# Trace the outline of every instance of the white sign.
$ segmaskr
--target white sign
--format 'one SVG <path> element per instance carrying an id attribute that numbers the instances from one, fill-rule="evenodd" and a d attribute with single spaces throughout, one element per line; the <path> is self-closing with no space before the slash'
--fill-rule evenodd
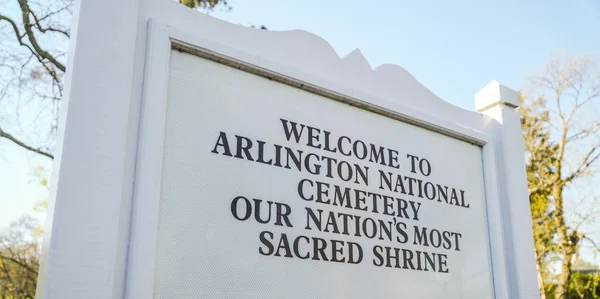
<path id="1" fill-rule="evenodd" d="M 220 21 L 168 0 L 139 0 L 124 5 L 121 0 L 78 1 L 62 110 L 69 115 L 61 118 L 51 197 L 39 279 L 37 298 L 51 299 L 238 298 L 459 298 L 470 299 L 539 298 L 519 119 L 516 92 L 493 81 L 474 96 L 477 112 L 463 110 L 440 99 L 398 65 L 383 65 L 373 69 L 357 50 L 340 59 L 327 41 L 303 31 L 276 32 L 248 28 Z"/>
<path id="2" fill-rule="evenodd" d="M 157 237 L 156 298 L 234 298 L 242 294 L 244 298 L 385 298 L 409 296 L 418 293 L 424 298 L 492 298 L 492 293 L 481 147 L 477 146 L 254 75 L 188 54 L 174 51 L 171 55 L 162 184 Z"/>

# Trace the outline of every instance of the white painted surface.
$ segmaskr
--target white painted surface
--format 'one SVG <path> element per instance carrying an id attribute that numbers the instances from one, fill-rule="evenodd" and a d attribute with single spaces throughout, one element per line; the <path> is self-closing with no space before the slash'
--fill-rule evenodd
<path id="1" fill-rule="evenodd" d="M 475 94 L 475 108 L 479 111 L 484 111 L 494 106 L 499 105 L 504 105 L 510 108 L 515 108 L 519 106 L 517 92 L 507 87 L 502 85 L 494 80 Z"/>
<path id="2" fill-rule="evenodd" d="M 139 1 L 108 0 L 104 1 L 75 1 L 68 62 L 65 80 L 65 97 L 62 102 L 60 120 L 52 178 L 52 187 L 49 198 L 49 210 L 36 298 L 122 298 L 125 285 L 126 260 L 129 235 L 134 161 L 139 104 L 134 96 L 141 85 L 133 84 L 135 74 L 141 72 L 140 66 L 134 67 L 137 48 Z"/>
<path id="3" fill-rule="evenodd" d="M 506 263 L 508 272 L 508 283 L 513 286 L 510 291 L 509 298 L 540 298 L 539 289 L 537 285 L 537 274 L 534 262 L 535 262 L 532 228 L 525 170 L 525 164 L 521 134 L 520 118 L 514 109 L 518 104 L 517 93 L 496 82 L 492 82 L 476 94 L 476 103 L 481 103 L 480 107 L 484 108 L 483 113 L 491 117 L 497 122 L 490 123 L 490 131 L 494 133 L 495 146 L 497 153 L 496 160 L 498 164 L 498 175 L 500 186 L 501 207 L 503 214 L 503 237 L 505 241 L 507 253 Z"/>
<path id="4" fill-rule="evenodd" d="M 416 298 L 492 298 L 491 271 L 489 261 L 482 160 L 480 147 L 384 117 L 188 54 L 172 52 L 162 184 L 158 223 L 155 298 L 323 298 L 353 298 L 409 296 Z M 326 162 L 309 159 L 310 165 L 321 165 L 320 174 L 310 174 L 302 162 L 303 171 L 288 169 L 228 156 L 212 152 L 220 132 L 226 132 L 234 156 L 237 135 L 253 139 L 251 154 L 257 160 L 257 139 L 265 142 L 265 160 L 275 159 L 274 144 L 315 154 L 368 167 L 368 184 L 345 182 L 333 172 L 333 178 L 326 177 Z M 262 231 L 274 232 L 273 247 L 279 244 L 278 234 L 287 234 L 290 244 L 299 235 L 357 243 L 362 247 L 363 257 L 359 265 L 261 255 L 258 250 L 269 251 L 258 239 Z M 307 146 L 307 128 L 300 144 L 286 139 L 280 118 L 330 131 L 334 141 L 341 135 L 399 151 L 399 169 Z M 334 185 L 405 199 L 420 205 L 416 221 L 411 208 L 406 212 L 411 219 L 383 215 L 383 199 L 366 199 L 366 211 L 302 200 L 298 192 L 301 179 L 324 182 L 330 185 L 328 200 L 334 199 Z M 397 242 L 404 237 L 393 228 L 391 240 L 356 236 L 355 221 L 348 221 L 350 235 L 320 232 L 312 222 L 307 222 L 306 207 L 378 220 L 405 223 L 408 236 L 404 244 Z M 378 170 L 464 190 L 468 208 L 417 197 L 417 183 L 413 196 L 380 189 Z M 380 261 L 371 250 L 378 245 L 447 255 L 447 273 L 373 266 Z M 245 221 L 236 220 L 231 211 L 231 202 L 237 195 L 284 203 L 291 207 L 291 227 L 259 223 L 252 218 Z M 414 245 L 413 225 L 426 228 L 461 233 L 458 242 L 450 238 L 449 249 Z M 408 153 L 430 160 L 432 172 L 428 177 L 411 173 Z M 316 186 L 301 185 L 306 196 L 317 196 Z M 302 255 L 309 254 L 311 246 L 303 238 L 298 252 Z M 341 217 L 335 216 L 341 232 L 344 223 Z M 339 256 L 349 259 L 347 246 Z M 331 244 L 325 254 L 332 259 Z M 404 182 L 406 193 L 410 193 L 408 182 Z M 407 266 L 400 255 L 400 266 Z M 323 217 L 323 229 L 327 218 Z"/>
<path id="5" fill-rule="evenodd" d="M 485 191 L 488 225 L 484 228 L 490 233 L 489 250 L 495 298 L 536 298 L 535 275 L 531 233 L 516 224 L 530 227 L 524 177 L 507 175 L 524 170 L 516 160 L 522 153 L 517 115 L 498 117 L 490 117 L 458 108 L 439 99 L 399 66 L 384 65 L 372 70 L 358 51 L 340 59 L 326 41 L 303 31 L 274 32 L 245 28 L 208 17 L 168 0 L 144 0 L 128 2 L 110 1 L 83 1 L 79 3 L 67 77 L 68 102 L 65 106 L 69 118 L 63 117 L 60 138 L 63 143 L 60 157 L 57 161 L 57 184 L 52 197 L 55 204 L 51 238 L 46 244 L 38 298 L 152 298 L 156 276 L 157 241 L 162 162 L 166 114 L 171 39 L 182 41 L 190 49 L 201 47 L 206 52 L 214 52 L 239 66 L 250 65 L 264 74 L 276 75 L 311 92 L 352 103 L 395 119 L 414 124 L 481 146 L 483 157 L 475 158 L 483 168 L 484 183 L 477 192 Z M 426 297 L 427 288 L 414 295 Z M 241 71 L 235 76 L 250 76 Z M 210 27 L 219 30 L 195 30 Z M 388 119 L 378 114 L 374 119 Z M 362 113 L 373 113 L 351 108 Z"/>

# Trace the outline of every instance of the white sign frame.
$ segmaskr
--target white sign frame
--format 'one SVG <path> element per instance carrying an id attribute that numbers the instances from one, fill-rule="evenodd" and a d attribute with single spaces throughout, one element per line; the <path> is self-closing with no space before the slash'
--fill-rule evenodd
<path id="1" fill-rule="evenodd" d="M 354 105 L 381 115 L 417 125 L 424 128 L 475 144 L 482 147 L 485 176 L 488 219 L 493 219 L 489 228 L 491 232 L 500 232 L 500 214 L 496 186 L 493 182 L 497 180 L 495 172 L 494 151 L 489 135 L 445 121 L 412 108 L 402 103 L 396 103 L 393 110 L 371 104 L 370 95 L 361 95 L 361 99 L 346 95 L 315 84 L 297 79 L 305 76 L 285 67 L 261 58 L 260 60 L 244 52 L 235 50 L 217 42 L 205 39 L 200 35 L 182 30 L 150 20 L 149 47 L 152 51 L 147 57 L 146 64 L 147 68 L 145 80 L 144 99 L 136 178 L 136 190 L 134 200 L 134 220 L 132 228 L 132 241 L 130 251 L 129 293 L 127 298 L 151 298 L 154 290 L 154 261 L 156 254 L 158 213 L 161 187 L 162 168 L 168 87 L 168 78 L 171 49 L 180 50 L 251 73 L 333 99 Z M 492 266 L 494 277 L 504 277 L 505 273 L 503 257 L 504 253 L 502 240 L 490 239 L 492 255 L 495 259 Z M 498 298 L 504 298 L 505 279 L 495 279 Z"/>
<path id="2" fill-rule="evenodd" d="M 358 51 L 340 59 L 325 41 L 307 32 L 271 32 L 234 25 L 200 14 L 168 0 L 141 0 L 127 10 L 131 14 L 136 13 L 138 18 L 123 29 L 132 40 L 110 39 L 110 31 L 119 29 L 111 24 L 102 29 L 91 29 L 96 19 L 94 9 L 107 10 L 96 4 L 78 3 L 79 19 L 71 48 L 67 81 L 69 119 L 62 116 L 59 153 L 54 173 L 58 180 L 52 190 L 51 208 L 54 212 L 54 220 L 45 242 L 38 297 L 43 298 L 87 298 L 152 298 L 153 293 L 157 220 L 159 202 L 170 52 L 174 48 L 373 112 L 477 145 L 482 147 L 489 241 L 494 298 L 538 298 L 534 257 L 519 120 L 515 112 L 517 94 L 494 81 L 476 95 L 476 105 L 483 114 L 463 110 L 439 99 L 400 67 L 386 65 L 373 71 Z M 107 78 L 107 73 L 97 72 L 103 65 L 81 60 L 98 55 L 101 61 L 110 59 L 107 49 L 120 46 L 125 53 L 108 64 L 111 71 L 124 72 Z M 93 94 L 94 90 L 124 85 L 131 87 L 113 92 L 116 97 L 95 110 L 85 105 L 101 99 L 107 93 Z M 117 133 L 119 141 L 90 136 L 105 119 L 111 103 L 114 109 L 124 109 L 117 115 L 108 115 L 116 120 L 102 128 L 102 137 Z M 89 195 L 73 207 L 73 200 L 95 188 L 94 183 L 106 187 L 105 192 Z M 383 78 L 398 84 L 384 86 L 376 91 L 367 84 Z M 302 50 L 313 54 L 310 62 L 292 49 L 299 44 L 306 45 Z M 101 31 L 102 40 L 86 40 L 80 34 Z M 81 172 L 82 164 L 91 169 L 100 168 L 100 173 Z M 82 180 L 76 176 L 85 173 L 90 180 Z M 219 28 L 214 30 L 194 30 L 190 28 Z M 105 200 L 106 206 L 97 206 L 97 201 Z M 126 11 L 115 18 L 128 18 Z M 113 157 L 101 152 L 112 151 Z M 111 176 L 111 171 L 120 175 Z"/>

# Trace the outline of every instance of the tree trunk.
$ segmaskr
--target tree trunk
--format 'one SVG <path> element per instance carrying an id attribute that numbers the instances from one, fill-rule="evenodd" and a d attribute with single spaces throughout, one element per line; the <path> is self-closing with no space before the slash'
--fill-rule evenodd
<path id="1" fill-rule="evenodd" d="M 556 294 L 556 299 L 570 299 L 568 289 L 571 279 L 571 268 L 572 264 L 571 261 L 572 255 L 565 252 L 562 263 Z"/>
<path id="2" fill-rule="evenodd" d="M 545 288 L 545 286 L 542 274 L 542 267 L 540 264 L 539 260 L 537 261 L 536 262 L 537 274 L 538 280 L 538 284 L 540 295 L 540 299 L 546 299 Z"/>
<path id="3" fill-rule="evenodd" d="M 559 251 L 562 259 L 560 273 L 558 279 L 558 283 L 556 291 L 556 299 L 569 299 L 568 287 L 570 282 L 571 274 L 571 267 L 572 251 L 567 228 L 564 217 L 563 200 L 563 192 L 564 182 L 559 179 L 552 189 L 552 196 L 555 202 L 555 220 L 556 222 Z M 559 156 L 562 160 L 562 156 L 564 147 L 564 138 L 560 144 Z M 557 167 L 557 173 L 559 176 L 561 172 L 562 164 L 558 162 Z"/>
<path id="4" fill-rule="evenodd" d="M 566 225 L 563 216 L 562 218 L 562 200 L 559 200 L 560 204 L 559 208 L 557 204 L 557 208 L 561 213 L 557 218 L 558 224 L 558 241 L 560 245 L 560 251 L 562 258 L 560 273 L 558 278 L 558 282 L 556 294 L 556 299 L 569 299 L 569 295 L 568 290 L 571 279 L 572 259 L 574 254 L 573 245 L 570 241 Z"/>

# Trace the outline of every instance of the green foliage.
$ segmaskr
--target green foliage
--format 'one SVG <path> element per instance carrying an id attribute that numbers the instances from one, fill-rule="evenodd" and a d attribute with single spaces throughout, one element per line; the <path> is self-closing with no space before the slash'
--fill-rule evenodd
<path id="1" fill-rule="evenodd" d="M 568 288 L 569 298 L 590 299 L 600 299 L 600 273 L 579 273 L 577 272 L 572 274 Z M 557 287 L 555 283 L 550 283 L 546 285 L 546 299 L 556 299 L 556 291 Z"/>
<path id="2" fill-rule="evenodd" d="M 600 298 L 600 277 L 597 273 L 591 274 L 578 273 L 574 273 L 571 277 L 569 288 L 570 298 L 592 299 L 596 299 Z"/>
<path id="3" fill-rule="evenodd" d="M 584 240 L 590 241 L 595 244 L 582 230 L 582 225 L 595 213 L 590 210 L 583 214 L 572 213 L 573 197 L 567 190 L 575 187 L 574 182 L 593 178 L 595 164 L 600 158 L 600 143 L 597 138 L 600 128 L 597 118 L 589 118 L 590 103 L 600 99 L 600 72 L 592 58 L 585 56 L 566 59 L 550 59 L 541 74 L 534 76 L 531 81 L 534 88 L 531 94 L 534 99 L 521 100 L 521 115 L 522 135 L 526 152 L 527 174 L 537 267 L 541 293 L 545 295 L 545 283 L 556 283 L 555 288 L 550 288 L 556 297 L 563 299 L 583 298 L 585 288 L 594 288 L 593 284 L 574 279 L 573 263 Z M 549 273 L 553 266 L 559 266 L 555 274 Z M 579 294 L 572 294 L 572 290 L 578 290 Z M 553 104 L 547 106 L 546 100 Z"/>
<path id="4" fill-rule="evenodd" d="M 48 186 L 50 173 L 43 165 L 39 165 L 34 167 L 31 174 L 35 179 L 36 183 L 45 188 L 49 191 L 49 184 Z M 38 213 L 45 213 L 48 209 L 48 197 L 38 201 L 33 205 L 33 210 Z M 39 224 L 34 228 L 33 233 L 35 237 L 41 237 L 44 232 L 43 227 Z"/>
<path id="5" fill-rule="evenodd" d="M 520 97 L 521 104 L 520 108 L 522 133 L 527 162 L 526 169 L 533 229 L 535 250 L 540 273 L 544 280 L 548 277 L 546 266 L 553 253 L 557 250 L 554 237 L 557 231 L 557 226 L 553 217 L 554 211 L 551 193 L 552 187 L 557 175 L 554 165 L 557 159 L 558 145 L 550 139 L 549 112 L 542 98 L 529 102 Z"/>
<path id="6" fill-rule="evenodd" d="M 222 5 L 227 8 L 229 8 L 228 3 L 226 0 L 178 0 L 178 2 L 186 6 L 191 8 L 212 9 L 218 5 Z"/>
<path id="7" fill-rule="evenodd" d="M 39 264 L 40 250 L 40 243 L 38 238 L 32 234 L 37 223 L 30 217 L 24 217 L 10 224 L 9 228 L 0 233 L 0 298 L 13 298 L 18 299 L 33 298 L 35 294 Z"/>
<path id="8" fill-rule="evenodd" d="M 41 244 L 41 238 L 43 234 L 43 229 L 41 225 L 31 217 L 27 216 L 15 221 L 13 221 L 8 228 L 0 232 L 0 299 L 31 299 L 35 294 L 39 264 Z M 34 182 L 45 188 L 48 188 L 49 172 L 42 166 L 33 167 L 31 174 L 34 178 Z M 45 213 L 48 207 L 48 200 L 44 199 L 39 201 L 34 205 L 33 210 L 41 213 Z"/>

